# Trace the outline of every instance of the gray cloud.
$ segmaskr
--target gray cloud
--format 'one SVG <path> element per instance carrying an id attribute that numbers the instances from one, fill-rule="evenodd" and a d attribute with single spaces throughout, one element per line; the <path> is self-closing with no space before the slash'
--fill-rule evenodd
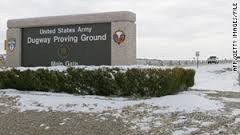
<path id="1" fill-rule="evenodd" d="M 126 10 L 135 12 L 137 15 L 137 57 L 143 57 L 165 59 L 192 59 L 196 50 L 200 50 L 202 59 L 206 59 L 207 55 L 217 55 L 222 58 L 231 57 L 231 35 L 232 3 L 228 0 L 203 0 L 199 1 L 185 0 L 170 0 L 166 1 L 152 0 L 133 0 L 129 1 L 101 0 L 102 1 L 94 0 L 81 1 L 79 0 L 27 0 L 23 1 L 15 0 L 0 0 L 0 7 L 1 18 L 0 23 L 0 41 L 3 41 L 6 37 L 6 20 L 14 18 L 19 18 L 60 15 L 99 12 Z"/>

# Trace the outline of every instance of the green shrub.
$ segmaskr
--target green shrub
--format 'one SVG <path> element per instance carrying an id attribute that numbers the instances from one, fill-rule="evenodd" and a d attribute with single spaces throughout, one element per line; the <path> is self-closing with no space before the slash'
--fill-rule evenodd
<path id="1" fill-rule="evenodd" d="M 125 96 L 148 97 L 157 97 L 176 93 L 185 90 L 189 87 L 194 86 L 194 81 L 195 71 L 193 70 L 180 68 L 168 69 L 160 69 L 156 68 L 152 69 L 142 69 L 134 68 L 125 70 L 117 68 L 101 68 L 94 70 L 88 70 L 81 68 L 69 68 L 63 72 L 55 71 L 51 71 L 43 69 L 39 69 L 35 71 L 29 70 L 21 71 L 14 69 L 8 71 L 4 71 L 0 72 L 0 89 L 6 89 L 11 88 L 21 90 L 33 90 L 40 91 L 61 92 L 77 94 L 86 95 L 99 95 L 108 96 L 112 95 L 119 96 Z"/>

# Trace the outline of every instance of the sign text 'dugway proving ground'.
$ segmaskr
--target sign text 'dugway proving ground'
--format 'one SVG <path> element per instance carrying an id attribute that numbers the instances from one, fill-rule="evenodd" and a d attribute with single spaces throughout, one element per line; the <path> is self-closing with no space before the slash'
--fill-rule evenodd
<path id="1" fill-rule="evenodd" d="M 7 38 L 8 42 L 7 57 L 7 66 L 17 67 L 18 66 L 48 66 L 65 65 L 69 66 L 78 65 L 127 65 L 136 63 L 136 27 L 135 23 L 136 17 L 134 13 L 128 12 L 112 12 L 108 13 L 101 13 L 95 14 L 77 15 L 53 17 L 48 17 L 12 20 L 8 21 L 8 27 Z"/>
<path id="2" fill-rule="evenodd" d="M 38 28 L 26 28 L 22 30 L 22 65 L 26 66 L 51 65 L 62 65 L 60 64 L 66 65 L 71 63 L 75 64 L 94 65 L 111 65 L 111 23 L 100 23 L 98 24 L 75 25 L 63 26 L 46 27 Z M 36 59 L 39 61 L 36 63 Z"/>

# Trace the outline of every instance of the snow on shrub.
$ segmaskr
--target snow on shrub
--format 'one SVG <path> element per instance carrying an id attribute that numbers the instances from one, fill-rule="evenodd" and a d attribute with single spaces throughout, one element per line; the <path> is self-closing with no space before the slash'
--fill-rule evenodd
<path id="1" fill-rule="evenodd" d="M 178 93 L 180 91 L 187 90 L 187 88 L 194 85 L 194 79 L 195 71 L 190 69 L 176 68 L 171 69 L 149 68 L 146 69 L 132 68 L 123 71 L 119 68 L 114 67 L 112 68 L 101 68 L 94 70 L 87 70 L 83 68 L 69 68 L 65 71 L 61 72 L 44 69 L 32 70 L 26 70 L 22 71 L 14 69 L 0 72 L 0 89 L 6 89 L 11 88 L 26 91 L 31 90 L 40 91 L 61 92 L 77 94 L 86 95 L 97 95 L 108 96 L 112 95 L 117 96 L 126 96 L 149 97 L 155 97 Z"/>

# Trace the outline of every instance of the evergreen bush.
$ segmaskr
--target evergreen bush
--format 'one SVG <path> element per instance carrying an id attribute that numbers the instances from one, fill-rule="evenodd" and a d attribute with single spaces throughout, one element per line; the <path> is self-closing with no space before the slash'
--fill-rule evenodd
<path id="1" fill-rule="evenodd" d="M 194 81 L 195 71 L 190 69 L 177 68 L 169 69 L 157 69 L 159 68 L 148 69 L 134 68 L 125 70 L 118 68 L 108 68 L 105 67 L 94 70 L 89 70 L 82 68 L 69 68 L 65 71 L 62 72 L 58 71 L 51 71 L 44 69 L 39 69 L 35 71 L 31 70 L 20 71 L 15 69 L 0 72 L 0 89 L 7 89 L 9 88 L 26 91 L 32 90 L 36 91 L 55 92 L 61 92 L 84 95 L 97 95 L 108 96 L 112 95 L 117 96 L 126 96 L 149 97 L 157 97 L 176 93 L 182 91 L 187 90 L 187 88 L 194 85 Z"/>

